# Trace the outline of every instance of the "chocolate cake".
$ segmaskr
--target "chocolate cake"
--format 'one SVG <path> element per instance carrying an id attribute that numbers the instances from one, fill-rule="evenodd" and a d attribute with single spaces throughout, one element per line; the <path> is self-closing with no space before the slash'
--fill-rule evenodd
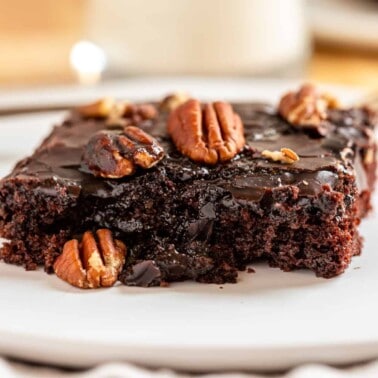
<path id="1" fill-rule="evenodd" d="M 76 109 L 47 137 L 33 155 L 20 161 L 11 173 L 0 182 L 0 236 L 8 240 L 0 250 L 0 258 L 7 263 L 20 264 L 30 271 L 40 265 L 75 285 L 75 274 L 81 277 L 79 287 L 111 286 L 115 280 L 105 280 L 105 274 L 116 276 L 124 284 L 141 286 L 164 285 L 168 282 L 190 279 L 206 283 L 236 282 L 239 271 L 258 260 L 266 260 L 270 265 L 286 271 L 303 268 L 310 269 L 318 276 L 328 278 L 341 274 L 348 266 L 353 256 L 361 253 L 362 242 L 358 230 L 359 221 L 371 208 L 370 200 L 376 173 L 376 147 L 373 130 L 378 118 L 369 107 L 340 108 L 332 97 L 320 94 L 313 86 L 305 86 L 298 92 L 284 96 L 278 107 L 259 103 L 216 103 L 204 105 L 197 101 L 170 96 L 159 104 L 116 104 L 109 100 Z M 94 283 L 87 278 L 91 268 L 103 275 Z M 88 251 L 96 251 L 100 268 L 95 268 Z M 123 255 L 114 269 L 112 257 L 116 253 Z"/>

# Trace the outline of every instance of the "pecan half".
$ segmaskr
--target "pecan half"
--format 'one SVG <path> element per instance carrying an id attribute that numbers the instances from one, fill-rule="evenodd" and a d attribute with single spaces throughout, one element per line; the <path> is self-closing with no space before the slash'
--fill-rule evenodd
<path id="1" fill-rule="evenodd" d="M 168 121 L 168 131 L 176 147 L 180 152 L 196 162 L 213 165 L 219 162 L 224 162 L 232 159 L 236 154 L 242 150 L 245 145 L 244 130 L 242 122 L 238 114 L 234 112 L 232 106 L 226 102 L 217 102 L 206 104 L 202 107 L 198 100 L 191 99 L 171 112 Z"/>
<path id="2" fill-rule="evenodd" d="M 289 92 L 282 97 L 279 104 L 279 112 L 283 118 L 284 118 L 295 127 L 300 128 L 306 128 L 314 130 L 320 135 L 324 135 L 328 131 L 324 122 L 327 118 L 327 110 L 339 107 L 338 101 L 333 97 L 328 94 L 319 92 L 315 86 L 311 84 L 305 84 L 296 92 Z"/>
<path id="3" fill-rule="evenodd" d="M 281 163 L 292 164 L 297 161 L 299 161 L 299 156 L 292 150 L 288 148 L 281 148 L 280 151 L 274 151 L 266 150 L 262 151 L 261 156 L 265 158 L 269 159 L 273 161 L 280 161 Z"/>
<path id="4" fill-rule="evenodd" d="M 183 92 L 177 92 L 170 94 L 163 98 L 164 99 L 160 102 L 159 107 L 162 111 L 169 112 L 173 111 L 175 109 L 179 106 L 183 104 L 190 99 L 190 97 L 187 93 Z"/>
<path id="5" fill-rule="evenodd" d="M 125 262 L 126 252 L 126 246 L 120 241 L 113 238 L 109 229 L 101 229 L 96 232 L 97 240 L 95 236 L 92 232 L 88 231 L 84 233 L 81 243 L 77 240 L 73 239 L 65 243 L 62 254 L 56 260 L 54 264 L 54 271 L 58 277 L 72 285 L 83 289 L 105 287 L 110 287 L 116 282 Z"/>
<path id="6" fill-rule="evenodd" d="M 134 104 L 130 103 L 125 106 L 122 116 L 127 126 L 128 125 L 134 125 L 138 126 L 146 121 L 154 120 L 159 115 L 155 106 L 151 104 Z"/>
<path id="7" fill-rule="evenodd" d="M 145 169 L 149 169 L 158 163 L 164 156 L 164 151 L 155 138 L 154 138 L 139 128 L 134 126 L 127 126 L 120 132 L 107 130 L 99 132 L 92 136 L 85 147 L 82 160 L 92 173 L 96 176 L 107 178 L 120 178 L 131 175 L 135 172 L 137 166 Z"/>
<path id="8" fill-rule="evenodd" d="M 108 125 L 118 125 L 122 126 L 135 125 L 139 125 L 144 122 L 152 120 L 156 118 L 158 114 L 158 112 L 155 106 L 151 104 L 134 104 L 127 101 L 117 101 L 113 98 L 107 97 L 92 103 L 83 105 L 74 109 L 83 117 L 94 118 L 105 118 Z"/>
<path id="9" fill-rule="evenodd" d="M 151 104 L 135 104 L 127 102 L 117 102 L 110 113 L 106 121 L 106 125 L 111 127 L 112 126 L 123 127 L 131 125 L 138 126 L 144 125 L 149 122 L 157 118 L 158 112 L 155 106 Z"/>
<path id="10" fill-rule="evenodd" d="M 107 97 L 108 98 L 103 98 L 95 102 L 77 107 L 75 109 L 81 116 L 86 117 L 105 118 L 109 116 L 116 105 L 115 99 Z"/>

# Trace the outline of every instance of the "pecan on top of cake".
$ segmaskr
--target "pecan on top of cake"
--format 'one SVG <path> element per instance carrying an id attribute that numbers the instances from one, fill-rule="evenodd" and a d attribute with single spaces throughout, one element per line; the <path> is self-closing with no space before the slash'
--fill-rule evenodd
<path id="1" fill-rule="evenodd" d="M 94 102 L 76 107 L 74 111 L 82 117 L 85 118 L 96 118 L 105 119 L 107 126 L 117 126 L 122 127 L 132 125 L 139 126 L 149 121 L 156 119 L 158 115 L 158 109 L 152 104 L 147 103 L 137 104 L 127 101 L 116 101 L 114 98 L 106 97 Z"/>
<path id="2" fill-rule="evenodd" d="M 308 129 L 323 137 L 327 131 L 327 126 L 324 121 L 327 119 L 327 109 L 334 109 L 339 107 L 339 103 L 337 99 L 326 93 L 321 93 L 313 84 L 304 84 L 297 92 L 289 92 L 281 98 L 278 108 L 280 115 L 296 128 Z"/>
<path id="3" fill-rule="evenodd" d="M 121 131 L 103 130 L 93 135 L 85 146 L 82 159 L 84 166 L 90 170 L 92 174 L 98 177 L 109 178 L 120 178 L 134 174 L 136 170 L 137 166 L 146 169 L 153 168 L 164 156 L 164 151 L 156 139 L 138 127 L 132 126 L 127 126 Z"/>
<path id="4" fill-rule="evenodd" d="M 299 157 L 296 152 L 289 148 L 281 148 L 280 151 L 275 151 L 265 150 L 261 152 L 261 156 L 270 160 L 274 161 L 278 161 L 285 164 L 292 164 L 300 160 Z"/>
<path id="5" fill-rule="evenodd" d="M 228 102 L 223 102 L 219 101 L 202 105 L 197 99 L 192 99 L 177 107 L 170 115 L 168 121 L 168 131 L 176 147 L 183 155 L 187 156 L 193 161 L 210 165 L 214 165 L 220 162 L 225 162 L 230 160 L 238 154 L 245 146 L 244 128 L 240 116 L 236 113 Z"/>
<path id="6" fill-rule="evenodd" d="M 168 112 L 168 113 L 174 110 L 179 106 L 183 104 L 189 100 L 191 98 L 189 94 L 185 92 L 176 92 L 169 94 L 160 101 L 159 105 L 159 109 L 163 111 L 164 112 Z"/>

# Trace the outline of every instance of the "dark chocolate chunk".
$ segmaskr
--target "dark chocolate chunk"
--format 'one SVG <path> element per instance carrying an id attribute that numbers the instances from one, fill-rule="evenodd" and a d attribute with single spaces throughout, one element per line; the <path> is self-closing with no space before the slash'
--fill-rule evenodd
<path id="1" fill-rule="evenodd" d="M 131 271 L 124 279 L 127 285 L 134 286 L 139 286 L 146 287 L 156 285 L 160 283 L 160 279 L 161 275 L 160 269 L 156 266 L 155 262 L 151 260 L 146 260 L 136 264 L 131 267 Z"/>

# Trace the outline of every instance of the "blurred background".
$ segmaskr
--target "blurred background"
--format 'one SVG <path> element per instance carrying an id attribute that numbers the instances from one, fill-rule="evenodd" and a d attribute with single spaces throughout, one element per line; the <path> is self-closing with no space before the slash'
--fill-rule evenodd
<path id="1" fill-rule="evenodd" d="M 0 0 L 0 89 L 78 83 L 89 85 L 112 79 L 151 75 L 198 75 L 301 78 L 338 84 L 349 84 L 374 89 L 378 89 L 378 0 L 139 0 L 32 0 Z"/>

